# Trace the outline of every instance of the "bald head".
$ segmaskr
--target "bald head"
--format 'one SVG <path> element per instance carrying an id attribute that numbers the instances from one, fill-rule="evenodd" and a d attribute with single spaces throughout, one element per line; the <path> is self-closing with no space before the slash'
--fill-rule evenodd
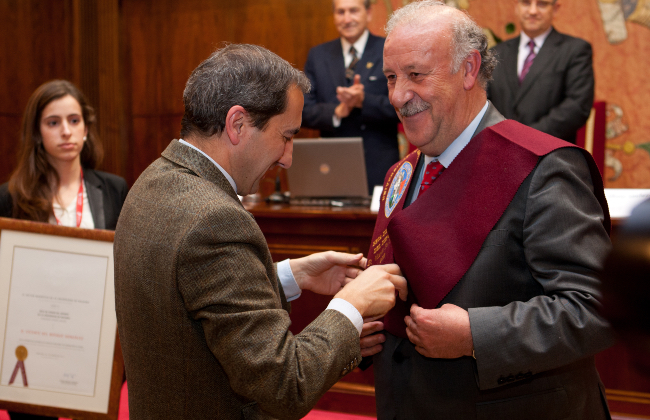
<path id="1" fill-rule="evenodd" d="M 443 31 L 443 37 L 450 37 L 451 72 L 455 73 L 459 70 L 461 65 L 470 53 L 475 50 L 480 54 L 481 60 L 479 75 L 479 84 L 484 89 L 491 78 L 492 72 L 496 64 L 496 60 L 493 54 L 488 48 L 488 40 L 482 29 L 464 12 L 436 0 L 425 0 L 411 3 L 397 10 L 390 18 L 386 26 L 386 31 L 388 38 L 397 27 L 408 27 L 414 30 L 420 30 L 424 33 L 432 30 Z"/>

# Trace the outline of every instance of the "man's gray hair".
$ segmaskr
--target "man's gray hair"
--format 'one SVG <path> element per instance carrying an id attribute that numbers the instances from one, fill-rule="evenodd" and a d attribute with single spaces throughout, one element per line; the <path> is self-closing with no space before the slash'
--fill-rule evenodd
<path id="1" fill-rule="evenodd" d="M 412 25 L 416 26 L 425 23 L 430 17 L 447 13 L 451 21 L 453 38 L 452 39 L 452 65 L 451 72 L 455 73 L 459 71 L 462 64 L 472 50 L 476 50 L 480 53 L 481 61 L 478 80 L 481 87 L 485 89 L 492 77 L 492 73 L 497 63 L 494 53 L 488 49 L 488 39 L 483 31 L 467 14 L 447 5 L 441 1 L 435 0 L 424 0 L 411 3 L 395 11 L 391 16 L 386 26 L 386 32 L 388 36 L 398 26 Z"/>
<path id="2" fill-rule="evenodd" d="M 189 134 L 198 134 L 201 138 L 223 133 L 228 112 L 234 105 L 240 105 L 248 112 L 254 127 L 264 130 L 270 118 L 285 112 L 287 105 L 287 92 L 291 86 L 297 86 L 304 94 L 310 91 L 310 82 L 305 75 L 279 56 L 260 46 L 244 44 L 230 44 L 216 51 L 193 71 L 188 80 L 183 95 L 185 110 L 181 125 L 181 137 L 185 137 Z"/>

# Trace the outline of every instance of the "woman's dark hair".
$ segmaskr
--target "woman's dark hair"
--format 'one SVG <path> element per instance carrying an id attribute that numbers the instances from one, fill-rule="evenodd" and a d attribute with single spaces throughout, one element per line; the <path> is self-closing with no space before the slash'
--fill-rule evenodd
<path id="1" fill-rule="evenodd" d="M 68 95 L 72 96 L 80 105 L 83 119 L 87 132 L 87 137 L 80 155 L 81 167 L 92 169 L 97 167 L 103 158 L 103 150 L 96 132 L 94 110 L 88 103 L 83 93 L 71 82 L 64 80 L 52 80 L 38 87 L 30 97 L 23 116 L 17 165 L 9 181 L 8 188 L 12 197 L 14 218 L 44 222 L 48 222 L 50 216 L 53 212 L 52 207 L 54 198 L 59 188 L 59 175 L 47 159 L 47 153 L 44 147 L 40 127 L 43 109 L 51 102 Z"/>

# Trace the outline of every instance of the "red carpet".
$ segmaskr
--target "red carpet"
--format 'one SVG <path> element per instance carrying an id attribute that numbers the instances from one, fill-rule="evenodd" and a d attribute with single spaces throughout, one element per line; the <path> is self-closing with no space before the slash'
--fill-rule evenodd
<path id="1" fill-rule="evenodd" d="M 303 419 L 310 420 L 372 420 L 376 418 L 372 417 L 331 412 L 318 410 L 313 410 Z M 128 405 L 128 396 L 126 382 L 122 389 L 120 403 L 119 417 L 118 420 L 129 420 Z M 0 420 L 9 420 L 8 414 L 4 410 L 0 410 Z M 60 419 L 63 420 L 70 420 L 68 419 Z"/>

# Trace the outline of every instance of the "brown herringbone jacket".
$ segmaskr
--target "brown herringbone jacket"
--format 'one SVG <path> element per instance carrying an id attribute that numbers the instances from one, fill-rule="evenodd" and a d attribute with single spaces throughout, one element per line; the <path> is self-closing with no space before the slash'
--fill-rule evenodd
<path id="1" fill-rule="evenodd" d="M 131 419 L 215 419 L 300 418 L 306 414 L 322 394 L 338 380 L 345 368 L 361 359 L 358 333 L 350 321 L 337 311 L 327 310 L 296 337 L 289 330 L 288 304 L 280 287 L 266 242 L 252 215 L 243 208 L 231 186 L 219 170 L 200 153 L 174 140 L 157 160 L 140 176 L 127 197 L 117 226 L 114 245 L 116 304 L 119 333 L 125 359 Z"/>

